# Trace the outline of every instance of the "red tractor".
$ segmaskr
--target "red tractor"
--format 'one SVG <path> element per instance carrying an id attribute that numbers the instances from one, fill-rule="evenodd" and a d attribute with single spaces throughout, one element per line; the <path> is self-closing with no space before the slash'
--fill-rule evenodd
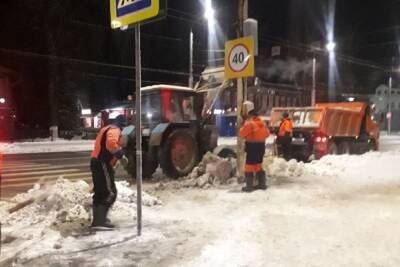
<path id="1" fill-rule="evenodd" d="M 174 178 L 186 175 L 196 166 L 200 159 L 207 151 L 211 151 L 217 146 L 218 132 L 216 126 L 202 117 L 203 99 L 203 94 L 196 93 L 192 88 L 167 85 L 156 85 L 142 88 L 142 126 L 143 174 L 143 178 L 150 178 L 159 164 L 165 174 Z M 129 164 L 127 170 L 134 178 L 136 174 L 135 145 L 135 125 L 130 125 L 123 130 L 122 137 L 122 145 L 129 160 Z"/>

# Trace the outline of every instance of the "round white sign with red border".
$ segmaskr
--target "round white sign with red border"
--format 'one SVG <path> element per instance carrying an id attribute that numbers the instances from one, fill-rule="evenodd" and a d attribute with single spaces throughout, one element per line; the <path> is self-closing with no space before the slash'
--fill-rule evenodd
<path id="1" fill-rule="evenodd" d="M 231 50 L 229 54 L 229 67 L 232 71 L 236 72 L 240 72 L 244 70 L 245 70 L 249 63 L 250 59 L 250 53 L 248 48 L 243 44 L 236 44 Z"/>

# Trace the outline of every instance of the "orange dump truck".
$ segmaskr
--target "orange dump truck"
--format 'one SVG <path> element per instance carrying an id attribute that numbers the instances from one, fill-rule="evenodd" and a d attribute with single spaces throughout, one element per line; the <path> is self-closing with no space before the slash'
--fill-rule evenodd
<path id="1" fill-rule="evenodd" d="M 299 160 L 307 160 L 313 155 L 318 159 L 327 154 L 360 154 L 372 150 L 378 150 L 379 146 L 379 127 L 372 117 L 370 108 L 368 104 L 360 102 L 347 102 L 343 103 L 324 103 L 318 104 L 314 107 L 286 108 L 272 108 L 270 127 L 277 132 L 279 128 L 282 115 L 283 112 L 288 112 L 290 117 L 293 121 L 294 127 L 293 131 L 292 152 L 293 157 Z M 278 151 L 280 150 L 278 144 Z"/>

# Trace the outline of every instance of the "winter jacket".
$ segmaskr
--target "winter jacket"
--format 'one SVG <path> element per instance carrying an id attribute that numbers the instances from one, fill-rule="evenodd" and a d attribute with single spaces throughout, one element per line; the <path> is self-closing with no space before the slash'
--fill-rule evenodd
<path id="1" fill-rule="evenodd" d="M 281 123 L 279 129 L 278 135 L 279 137 L 283 137 L 287 135 L 289 135 L 291 138 L 293 135 L 293 124 L 291 119 L 289 118 L 284 118 Z"/>
<path id="2" fill-rule="evenodd" d="M 94 149 L 91 155 L 91 157 L 105 163 L 111 164 L 113 165 L 116 161 L 116 159 L 121 159 L 123 155 L 122 150 L 120 146 L 120 141 L 121 131 L 119 127 L 112 125 L 108 125 L 110 126 L 103 127 L 98 134 L 96 138 L 95 145 Z"/>
<path id="3" fill-rule="evenodd" d="M 260 117 L 256 116 L 255 116 L 245 122 L 243 126 L 240 130 L 240 136 L 245 139 L 246 142 L 260 142 L 265 143 L 266 137 L 267 139 L 270 134 L 270 133 L 264 122 Z"/>

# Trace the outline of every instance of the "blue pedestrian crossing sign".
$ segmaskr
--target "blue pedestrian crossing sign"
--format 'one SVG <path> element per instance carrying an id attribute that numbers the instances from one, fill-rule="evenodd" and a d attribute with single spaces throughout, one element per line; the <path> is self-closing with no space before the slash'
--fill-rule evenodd
<path id="1" fill-rule="evenodd" d="M 160 6 L 160 0 L 110 0 L 111 26 L 114 29 L 124 27 L 155 17 L 159 14 Z"/>

